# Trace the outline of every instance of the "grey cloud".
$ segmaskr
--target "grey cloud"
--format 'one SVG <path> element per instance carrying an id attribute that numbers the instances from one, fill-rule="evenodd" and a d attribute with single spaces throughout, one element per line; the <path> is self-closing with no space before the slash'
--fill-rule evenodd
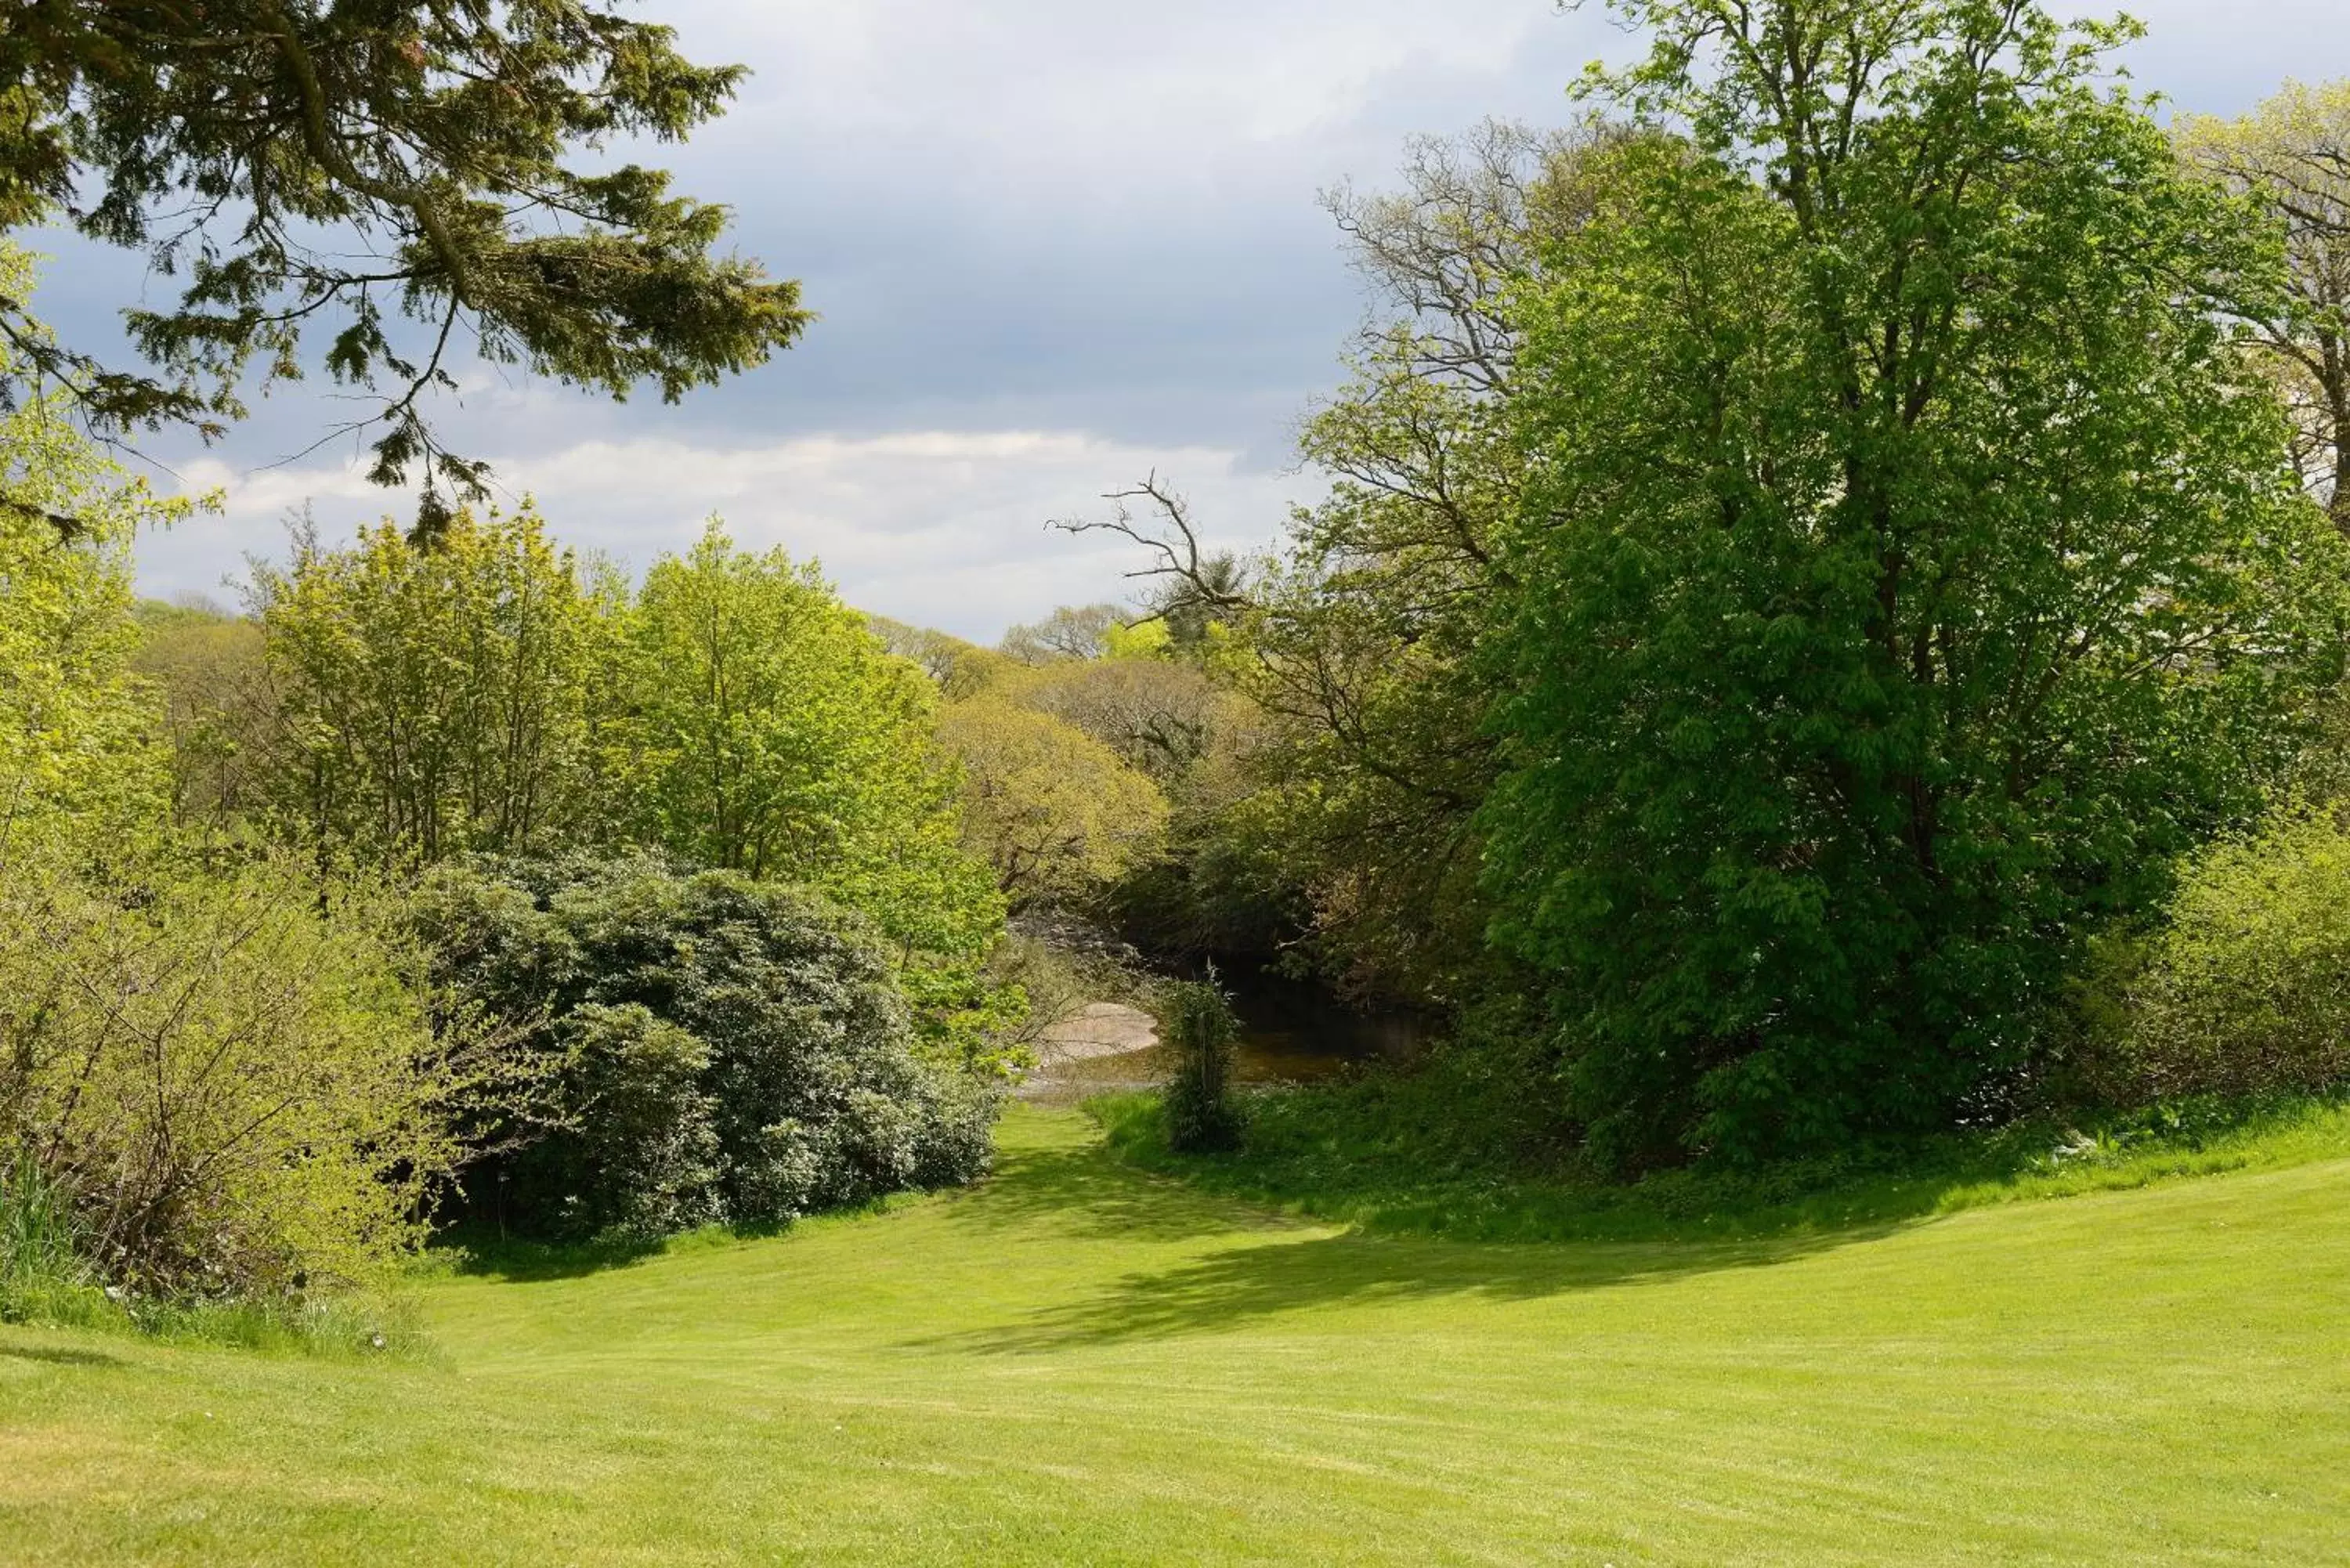
<path id="1" fill-rule="evenodd" d="M 889 587 L 890 569 L 942 583 L 940 562 L 874 553 L 842 577 L 876 607 L 978 631 L 1032 612 L 1039 595 L 1092 596 L 1102 579 L 1076 570 L 1034 522 L 1129 475 L 1121 462 L 1189 450 L 1242 533 L 1269 531 L 1295 483 L 1281 478 L 1300 405 L 1336 379 L 1336 357 L 1362 305 L 1314 192 L 1346 178 L 1378 184 L 1410 132 L 1457 130 L 1489 112 L 1551 121 L 1569 114 L 1564 88 L 1590 55 L 1634 47 L 1596 7 L 1560 15 L 1547 0 L 1204 0 L 1146 7 L 1076 0 L 653 0 L 699 58 L 743 60 L 757 71 L 734 113 L 685 147 L 657 150 L 688 191 L 736 206 L 742 248 L 799 278 L 823 319 L 802 345 L 764 370 L 670 409 L 641 400 L 625 406 L 485 377 L 450 415 L 468 450 L 500 453 L 506 484 L 542 492 L 564 533 L 671 541 L 680 507 L 635 489 L 627 504 L 575 493 L 564 467 L 589 441 L 739 458 L 832 435 L 863 444 L 855 501 L 785 464 L 769 481 L 810 491 L 774 502 L 772 524 L 837 542 L 858 531 L 919 530 L 942 511 L 971 549 L 949 553 L 962 587 Z M 2236 111 L 2293 71 L 2315 78 L 2350 71 L 2334 0 L 2139 0 L 2154 36 L 2130 57 L 2141 86 L 2162 88 L 2186 108 Z M 920 463 L 895 480 L 882 437 L 1042 431 L 1079 444 L 989 459 L 993 499 L 960 503 Z M 239 474 L 296 449 L 342 411 L 314 388 L 278 397 L 214 454 L 163 449 L 182 468 Z M 275 544 L 274 511 L 240 502 L 230 522 L 148 550 L 148 578 L 158 589 L 211 582 L 240 546 Z M 51 313 L 86 333 L 138 283 L 135 266 L 77 251 L 44 296 Z M 334 477 L 307 466 L 244 486 L 247 498 Z"/>

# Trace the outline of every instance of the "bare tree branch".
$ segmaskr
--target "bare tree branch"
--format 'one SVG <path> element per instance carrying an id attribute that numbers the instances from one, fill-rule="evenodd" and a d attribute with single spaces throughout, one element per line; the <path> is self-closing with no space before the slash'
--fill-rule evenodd
<path id="1" fill-rule="evenodd" d="M 1197 610 L 1212 616 L 1240 612 L 1252 607 L 1239 565 L 1229 553 L 1204 554 L 1187 498 L 1158 480 L 1155 469 L 1137 484 L 1103 494 L 1117 509 L 1109 519 L 1055 519 L 1046 527 L 1074 535 L 1099 532 L 1120 535 L 1149 552 L 1157 563 L 1123 573 L 1129 580 L 1158 580 L 1168 586 L 1150 601 L 1152 612 L 1139 620 L 1159 619 L 1180 611 Z M 1137 504 L 1147 504 L 1156 518 L 1138 518 Z"/>

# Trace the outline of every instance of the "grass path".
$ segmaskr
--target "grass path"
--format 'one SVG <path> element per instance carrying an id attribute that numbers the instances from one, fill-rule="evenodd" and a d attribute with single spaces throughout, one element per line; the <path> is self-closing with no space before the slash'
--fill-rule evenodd
<path id="1" fill-rule="evenodd" d="M 1004 1124 L 1003 1172 L 984 1189 L 754 1241 L 693 1241 L 632 1266 L 566 1279 L 448 1279 L 426 1291 L 432 1358 L 352 1363 L 0 1327 L 0 1561 L 15 1563 L 2350 1563 L 2350 1162 L 1968 1211 L 1921 1224 L 1769 1244 L 1486 1246 L 1358 1234 L 1278 1219 L 1114 1164 L 1079 1115 L 1023 1107 Z"/>

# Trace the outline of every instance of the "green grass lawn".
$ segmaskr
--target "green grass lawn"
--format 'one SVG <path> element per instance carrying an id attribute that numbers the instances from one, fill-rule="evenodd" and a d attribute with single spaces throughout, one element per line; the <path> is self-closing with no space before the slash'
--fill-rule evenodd
<path id="1" fill-rule="evenodd" d="M 1003 1168 L 985 1188 L 750 1241 L 694 1240 L 635 1264 L 567 1277 L 449 1277 L 422 1288 L 427 1354 L 360 1362 L 180 1345 L 89 1331 L 0 1327 L 0 1559 L 9 1563 L 2350 1563 L 2350 1162 L 2329 1160 L 1766 1240 L 1488 1244 L 1352 1231 L 1265 1212 L 1114 1161 L 1083 1115 L 1022 1109 L 1003 1127 Z"/>

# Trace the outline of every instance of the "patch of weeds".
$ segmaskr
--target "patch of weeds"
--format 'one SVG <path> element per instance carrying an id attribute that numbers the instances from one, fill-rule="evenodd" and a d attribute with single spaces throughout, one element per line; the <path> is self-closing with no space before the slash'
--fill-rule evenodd
<path id="1" fill-rule="evenodd" d="M 277 1299 L 147 1296 L 105 1283 L 85 1257 L 70 1207 L 31 1161 L 24 1161 L 0 1180 L 0 1323 L 33 1324 L 122 1333 L 171 1341 L 218 1345 L 266 1352 L 359 1355 L 414 1354 L 425 1344 L 411 1304 L 398 1296 L 366 1293 Z"/>
<path id="2" fill-rule="evenodd" d="M 269 1353 L 336 1356 L 417 1355 L 430 1346 L 409 1301 L 395 1294 L 360 1294 L 274 1301 L 143 1297 L 77 1280 L 12 1281 L 0 1293 L 0 1322 L 46 1324 L 126 1334 L 169 1342 L 210 1345 Z"/>

